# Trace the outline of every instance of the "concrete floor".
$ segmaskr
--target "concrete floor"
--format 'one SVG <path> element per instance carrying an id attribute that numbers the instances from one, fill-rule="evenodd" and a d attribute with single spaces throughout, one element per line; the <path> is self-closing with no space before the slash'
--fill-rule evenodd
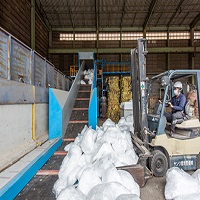
<path id="1" fill-rule="evenodd" d="M 141 200 L 165 200 L 164 194 L 164 190 L 166 182 L 166 177 L 155 177 L 151 178 L 147 181 L 146 185 L 142 188 L 141 187 L 140 193 L 141 191 L 141 197 L 140 195 Z"/>

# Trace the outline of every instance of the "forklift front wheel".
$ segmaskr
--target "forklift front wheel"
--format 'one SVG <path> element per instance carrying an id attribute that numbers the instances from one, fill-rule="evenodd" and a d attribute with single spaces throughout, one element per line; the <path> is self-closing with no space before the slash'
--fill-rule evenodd
<path id="1" fill-rule="evenodd" d="M 168 162 L 166 157 L 164 153 L 159 150 L 154 150 L 152 153 L 153 157 L 150 159 L 150 163 L 151 171 L 153 172 L 154 176 L 159 177 L 160 177 L 165 175 L 168 168 Z"/>

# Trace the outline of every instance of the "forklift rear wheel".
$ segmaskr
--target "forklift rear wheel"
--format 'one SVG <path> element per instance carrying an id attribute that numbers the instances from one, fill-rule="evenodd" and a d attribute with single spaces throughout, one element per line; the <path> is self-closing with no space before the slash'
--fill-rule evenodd
<path id="1" fill-rule="evenodd" d="M 165 175 L 168 168 L 168 162 L 166 157 L 164 153 L 159 150 L 154 150 L 152 153 L 153 157 L 151 158 L 150 163 L 151 171 L 153 172 L 154 176 L 159 177 L 163 176 Z"/>

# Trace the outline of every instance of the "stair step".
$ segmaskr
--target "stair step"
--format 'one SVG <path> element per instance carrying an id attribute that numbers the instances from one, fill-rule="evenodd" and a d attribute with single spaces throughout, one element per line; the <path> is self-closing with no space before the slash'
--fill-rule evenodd
<path id="1" fill-rule="evenodd" d="M 82 101 L 78 100 L 79 101 L 75 101 L 75 102 L 74 108 L 88 108 L 89 106 L 89 100 L 85 101 L 87 100 Z"/>
<path id="2" fill-rule="evenodd" d="M 65 138 L 73 138 L 77 137 L 78 133 L 82 133 L 81 132 L 86 124 L 87 125 L 89 124 L 87 123 L 84 124 L 84 123 L 75 124 L 71 123 L 73 124 L 68 124 L 67 129 L 65 134 Z M 62 151 L 64 149 L 63 147 Z"/>
<path id="3" fill-rule="evenodd" d="M 86 101 L 84 100 L 88 101 L 91 99 L 89 98 L 76 98 L 76 100 L 81 101 L 79 100 L 84 101 Z"/>
<path id="4" fill-rule="evenodd" d="M 69 124 L 75 124 L 78 123 L 76 124 L 83 123 L 88 123 L 88 120 L 71 120 L 70 119 Z"/>
<path id="5" fill-rule="evenodd" d="M 76 139 L 74 138 L 63 138 L 63 141 L 72 142 Z"/>
<path id="6" fill-rule="evenodd" d="M 70 121 L 79 120 L 77 121 L 82 120 L 88 120 L 88 110 L 73 110 L 70 118 Z"/>
<path id="7" fill-rule="evenodd" d="M 77 98 L 90 98 L 90 94 L 92 93 L 88 92 L 85 92 L 79 91 L 77 95 Z"/>
<path id="8" fill-rule="evenodd" d="M 90 90 L 79 90 L 79 92 L 86 92 L 90 93 L 92 91 Z"/>
<path id="9" fill-rule="evenodd" d="M 85 111 L 89 109 L 87 108 L 81 108 L 77 107 L 79 108 L 73 108 L 73 111 Z"/>
<path id="10" fill-rule="evenodd" d="M 64 151 L 56 151 L 55 150 L 54 155 L 67 155 L 68 152 Z"/>
<path id="11" fill-rule="evenodd" d="M 45 176 L 54 175 L 58 175 L 59 170 L 39 170 L 36 175 L 41 175 Z"/>

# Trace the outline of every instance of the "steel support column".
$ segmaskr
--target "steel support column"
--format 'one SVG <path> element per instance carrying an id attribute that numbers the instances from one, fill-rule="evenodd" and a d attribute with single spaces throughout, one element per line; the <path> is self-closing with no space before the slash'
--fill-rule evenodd
<path id="1" fill-rule="evenodd" d="M 191 28 L 190 33 L 190 46 L 194 48 L 194 52 L 190 53 L 189 56 L 189 65 L 190 69 L 194 69 L 195 68 L 195 64 L 194 59 L 195 53 L 194 38 L 194 28 Z M 192 82 L 194 85 L 194 77 L 192 77 Z"/>
<path id="2" fill-rule="evenodd" d="M 75 48 L 75 31 L 73 29 L 73 48 Z M 75 54 L 73 52 L 73 64 L 75 67 Z"/>
<path id="3" fill-rule="evenodd" d="M 98 51 L 99 47 L 99 0 L 96 0 L 95 3 L 95 9 L 96 23 L 96 32 L 97 38 L 96 45 L 97 53 L 96 51 L 97 57 L 96 59 L 99 59 L 99 55 Z"/>
<path id="4" fill-rule="evenodd" d="M 35 0 L 31 0 L 31 48 L 34 49 L 35 49 Z"/>
<path id="5" fill-rule="evenodd" d="M 122 48 L 122 28 L 120 31 L 120 48 Z M 120 53 L 120 60 L 122 63 L 122 53 Z"/>
<path id="6" fill-rule="evenodd" d="M 170 70 L 170 53 L 167 53 L 167 70 Z M 170 47 L 169 38 L 169 29 L 167 32 L 167 47 Z"/>
<path id="7" fill-rule="evenodd" d="M 49 32 L 49 48 L 52 48 L 52 29 L 50 25 Z M 48 58 L 50 62 L 52 62 L 51 58 L 51 54 L 49 52 L 48 54 Z"/>

